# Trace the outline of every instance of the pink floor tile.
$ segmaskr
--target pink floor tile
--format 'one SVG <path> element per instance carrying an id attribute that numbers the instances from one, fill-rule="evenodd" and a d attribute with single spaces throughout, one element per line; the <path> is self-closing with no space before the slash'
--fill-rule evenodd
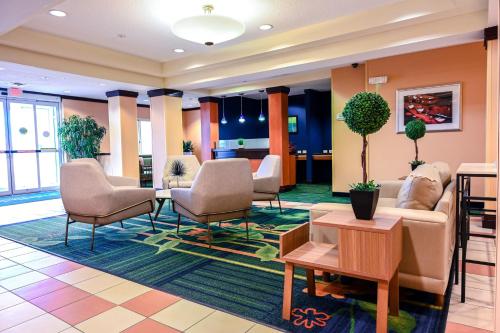
<path id="1" fill-rule="evenodd" d="M 469 326 L 448 322 L 446 328 L 445 333 L 491 333 L 491 331 L 481 329 Z"/>
<path id="2" fill-rule="evenodd" d="M 66 273 L 70 272 L 72 271 L 83 267 L 82 265 L 70 261 L 66 261 L 61 263 L 44 268 L 37 270 L 42 273 L 43 273 L 52 277 Z"/>
<path id="3" fill-rule="evenodd" d="M 90 318 L 98 315 L 114 307 L 115 304 L 96 296 L 92 296 L 80 300 L 63 307 L 51 312 L 51 314 L 66 322 L 71 325 L 76 325 Z"/>
<path id="4" fill-rule="evenodd" d="M 40 297 L 30 300 L 31 303 L 45 310 L 46 311 L 50 312 L 67 305 L 75 302 L 84 298 L 91 296 L 91 294 L 82 290 L 72 286 L 68 286 L 68 287 L 61 289 Z"/>
<path id="5" fill-rule="evenodd" d="M 491 277 L 495 276 L 495 267 L 491 266 L 477 264 L 471 263 L 467 263 L 466 266 L 466 272 L 472 274 L 487 276 Z M 461 265 L 462 261 L 460 259 L 459 261 L 459 271 L 461 271 Z"/>
<path id="6" fill-rule="evenodd" d="M 12 292 L 21 297 L 27 300 L 30 300 L 50 293 L 55 291 L 69 286 L 69 285 L 56 279 L 49 278 L 51 279 L 44 280 L 12 291 Z"/>
<path id="7" fill-rule="evenodd" d="M 181 299 L 179 297 L 163 292 L 155 290 L 152 290 L 121 304 L 121 306 L 135 312 L 148 317 L 154 314 L 176 302 Z"/>
<path id="8" fill-rule="evenodd" d="M 178 331 L 172 328 L 171 328 L 151 319 L 148 318 L 127 329 L 122 332 L 123 333 L 176 333 L 180 331 Z"/>

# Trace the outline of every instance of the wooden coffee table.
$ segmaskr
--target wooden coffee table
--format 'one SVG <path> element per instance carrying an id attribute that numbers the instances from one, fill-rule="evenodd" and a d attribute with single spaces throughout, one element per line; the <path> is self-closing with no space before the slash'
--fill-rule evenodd
<path id="1" fill-rule="evenodd" d="M 157 201 L 159 205 L 156 212 L 154 219 L 156 221 L 161 210 L 166 200 L 169 200 L 169 208 L 170 210 L 171 194 L 170 189 L 164 189 L 160 190 L 157 190 L 156 193 L 156 201 Z"/>
<path id="2" fill-rule="evenodd" d="M 295 266 L 304 267 L 307 273 L 308 291 L 309 296 L 315 296 L 315 289 L 314 270 L 318 270 L 377 282 L 378 286 L 377 299 L 377 317 L 376 321 L 377 333 L 387 333 L 388 308 L 391 315 L 399 315 L 399 291 L 398 268 L 402 255 L 402 216 L 375 215 L 373 220 L 368 221 L 356 219 L 352 211 L 338 211 L 331 212 L 311 222 L 313 226 L 331 227 L 337 229 L 338 244 L 328 244 L 309 241 L 309 224 L 305 224 L 280 235 L 280 254 L 285 263 L 285 274 L 282 318 L 286 320 L 290 319 L 292 304 L 293 276 Z"/>

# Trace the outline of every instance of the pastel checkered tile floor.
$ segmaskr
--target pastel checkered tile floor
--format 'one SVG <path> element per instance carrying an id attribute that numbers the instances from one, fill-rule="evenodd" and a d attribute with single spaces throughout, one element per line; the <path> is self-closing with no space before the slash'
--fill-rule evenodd
<path id="1" fill-rule="evenodd" d="M 278 332 L 273 329 L 142 285 L 45 253 L 0 237 L 0 332 L 19 333 L 31 332 L 44 333 L 104 332 L 149 333 L 166 333 L 171 332 L 236 333 L 240 332 L 257 333 Z M 467 303 L 459 303 L 459 286 L 454 286 L 447 325 L 446 333 L 487 332 L 493 331 L 493 312 L 494 282 L 493 271 L 484 266 L 468 265 Z M 49 200 L 42 204 L 36 202 L 10 206 L 0 207 L 0 225 L 64 214 L 60 200 Z M 472 257 L 494 259 L 495 245 L 492 240 L 471 240 Z M 282 202 L 284 207 L 308 210 L 311 204 L 296 202 Z M 255 203 L 263 206 L 267 203 Z"/>

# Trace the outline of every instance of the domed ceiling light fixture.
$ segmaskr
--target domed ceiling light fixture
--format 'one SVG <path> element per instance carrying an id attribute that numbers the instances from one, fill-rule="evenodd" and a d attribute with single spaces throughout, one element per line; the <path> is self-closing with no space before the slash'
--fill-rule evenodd
<path id="1" fill-rule="evenodd" d="M 225 117 L 225 105 L 224 100 L 225 102 L 225 96 L 222 96 L 222 113 L 223 113 L 222 115 L 221 124 L 225 125 L 226 123 L 227 125 L 227 121 Z"/>
<path id="2" fill-rule="evenodd" d="M 245 32 L 245 28 L 244 24 L 232 18 L 225 16 L 211 14 L 214 9 L 213 5 L 204 5 L 202 8 L 205 14 L 184 18 L 174 23 L 172 27 L 172 31 L 177 37 L 197 43 L 209 46 L 227 41 L 239 37 Z"/>
<path id="3" fill-rule="evenodd" d="M 258 118 L 259 122 L 264 122 L 266 118 L 265 117 L 263 113 L 262 100 L 262 93 L 265 91 L 263 90 L 259 90 L 260 96 L 260 114 Z"/>
<path id="4" fill-rule="evenodd" d="M 241 93 L 240 96 L 240 116 L 238 120 L 240 124 L 242 124 L 246 122 L 245 118 L 243 114 L 243 93 Z"/>

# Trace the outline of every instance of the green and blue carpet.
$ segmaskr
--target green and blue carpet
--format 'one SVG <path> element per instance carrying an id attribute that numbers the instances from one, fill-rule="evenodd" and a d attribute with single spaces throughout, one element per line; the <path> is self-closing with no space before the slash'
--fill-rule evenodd
<path id="1" fill-rule="evenodd" d="M 220 228 L 214 223 L 212 248 L 208 249 L 206 227 L 188 220 L 183 220 L 179 235 L 175 234 L 177 216 L 165 207 L 157 223 L 156 234 L 152 231 L 147 215 L 124 221 L 124 229 L 120 228 L 118 223 L 97 229 L 94 253 L 90 251 L 90 226 L 76 223 L 70 226 L 69 247 L 64 246 L 65 216 L 42 219 L 0 227 L 0 235 L 25 244 L 122 277 L 146 285 L 259 322 L 293 332 L 375 332 L 376 289 L 371 283 L 350 279 L 328 284 L 318 281 L 317 287 L 318 297 L 309 297 L 305 291 L 306 285 L 304 271 L 296 271 L 292 316 L 290 321 L 281 320 L 281 312 L 283 285 L 283 265 L 279 258 L 279 234 L 308 221 L 308 210 L 285 209 L 282 215 L 275 209 L 254 207 L 250 219 L 250 241 L 246 241 L 245 224 L 240 220 L 223 223 Z M 432 297 L 424 293 L 408 290 L 404 290 L 401 297 L 401 309 L 399 317 L 389 317 L 390 332 L 409 333 L 443 332 L 447 311 L 432 305 Z"/>

